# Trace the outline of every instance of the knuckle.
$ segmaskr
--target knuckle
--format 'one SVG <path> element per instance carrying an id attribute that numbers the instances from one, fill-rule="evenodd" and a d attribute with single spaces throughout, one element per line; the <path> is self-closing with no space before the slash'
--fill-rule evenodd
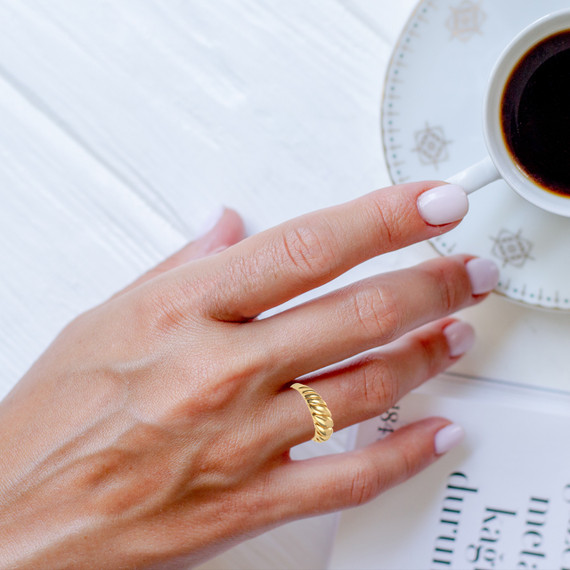
<path id="1" fill-rule="evenodd" d="M 441 342 L 439 342 L 432 336 L 419 336 L 415 341 L 415 351 L 420 354 L 421 360 L 425 372 L 423 375 L 424 378 L 429 378 L 438 372 L 441 368 L 443 360 L 443 354 Z"/>
<path id="2" fill-rule="evenodd" d="M 408 215 L 406 209 L 404 209 L 399 196 L 396 202 L 383 192 L 382 194 L 372 195 L 370 212 L 373 217 L 374 221 L 373 225 L 378 233 L 384 250 L 391 250 L 402 246 L 403 234 L 401 229 L 407 226 L 407 219 Z"/>
<path id="3" fill-rule="evenodd" d="M 378 229 L 380 236 L 380 240 L 385 249 L 392 249 L 397 239 L 395 235 L 395 229 L 398 225 L 395 221 L 390 208 L 387 208 L 381 200 L 377 198 L 372 200 L 372 214 L 377 222 L 375 224 Z"/>
<path id="4" fill-rule="evenodd" d="M 447 279 L 443 278 L 440 282 L 441 284 L 440 288 L 441 298 L 441 307 L 445 313 L 449 313 L 454 311 L 458 305 L 458 297 L 456 289 Z"/>
<path id="5" fill-rule="evenodd" d="M 439 303 L 442 310 L 446 313 L 450 313 L 455 311 L 462 305 L 466 298 L 467 287 L 465 281 L 464 269 L 458 263 L 450 262 L 444 259 L 434 263 L 430 269 L 430 273 L 435 282 L 435 287 L 439 294 Z"/>
<path id="6" fill-rule="evenodd" d="M 381 289 L 377 287 L 366 286 L 364 287 L 357 287 L 353 296 L 353 300 L 355 316 L 356 321 L 363 331 L 365 335 L 377 339 L 383 339 L 396 337 L 401 326 L 401 319 L 395 295 L 389 288 L 385 288 Z"/>
<path id="7" fill-rule="evenodd" d="M 378 409 L 389 408 L 398 400 L 397 380 L 394 371 L 382 357 L 376 358 L 371 358 L 363 363 L 361 369 L 363 393 L 366 404 L 373 411 L 377 413 Z"/>
<path id="8" fill-rule="evenodd" d="M 334 265 L 335 256 L 334 253 L 334 240 L 331 231 L 324 226 L 320 226 L 318 231 L 308 226 L 297 227 L 282 234 L 282 254 L 284 257 L 284 262 L 297 271 L 321 274 L 329 272 Z"/>
<path id="9" fill-rule="evenodd" d="M 368 502 L 377 496 L 382 488 L 382 483 L 379 469 L 363 456 L 361 456 L 360 460 L 355 462 L 351 473 L 348 494 L 349 504 L 353 506 L 359 506 Z"/>
<path id="10" fill-rule="evenodd" d="M 416 453 L 412 450 L 404 448 L 398 448 L 400 456 L 399 467 L 397 477 L 395 473 L 395 479 L 394 483 L 408 479 L 420 471 L 423 466 L 423 462 L 421 456 Z"/>

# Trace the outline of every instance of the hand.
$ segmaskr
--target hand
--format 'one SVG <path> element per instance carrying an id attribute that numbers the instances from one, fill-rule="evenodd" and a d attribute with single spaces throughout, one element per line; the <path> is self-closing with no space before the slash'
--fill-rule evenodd
<path id="1" fill-rule="evenodd" d="M 299 394 L 287 387 L 297 378 L 315 388 L 328 403 L 337 430 L 382 413 L 413 388 L 456 361 L 471 343 L 472 329 L 448 316 L 457 310 L 480 302 L 496 283 L 496 268 L 489 262 L 464 256 L 436 259 L 412 268 L 370 278 L 270 317 L 255 319 L 261 313 L 328 281 L 366 259 L 452 229 L 467 209 L 459 189 L 444 187 L 425 192 L 439 183 L 417 183 L 380 190 L 341 206 L 306 215 L 242 241 L 243 227 L 237 214 L 227 210 L 214 229 L 109 300 L 72 321 L 0 405 L 0 560 L 4 566 L 59 568 L 137 567 L 175 561 L 196 563 L 237 542 L 285 521 L 359 504 L 426 467 L 448 446 L 435 438 L 449 422 L 435 417 L 406 427 L 362 451 L 292 462 L 289 448 L 311 438 L 314 430 L 309 412 Z M 382 347 L 323 372 L 319 369 L 376 347 Z M 455 198 L 457 207 L 444 210 Z"/>

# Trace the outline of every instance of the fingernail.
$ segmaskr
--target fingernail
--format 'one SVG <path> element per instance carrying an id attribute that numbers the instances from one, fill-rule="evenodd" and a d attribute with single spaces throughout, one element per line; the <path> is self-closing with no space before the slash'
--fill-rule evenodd
<path id="1" fill-rule="evenodd" d="M 218 205 L 208 213 L 204 217 L 202 221 L 197 224 L 198 228 L 197 232 L 197 236 L 200 237 L 206 234 L 214 228 L 224 213 L 225 209 L 224 205 Z"/>
<path id="2" fill-rule="evenodd" d="M 473 347 L 475 340 L 475 332 L 473 328 L 470 324 L 460 321 L 456 321 L 444 328 L 443 332 L 449 347 L 449 353 L 451 357 L 456 357 L 462 355 Z"/>
<path id="3" fill-rule="evenodd" d="M 499 279 L 499 270 L 497 265 L 491 260 L 479 258 L 475 258 L 466 263 L 466 269 L 471 282 L 472 292 L 473 295 L 478 295 L 490 292 L 497 286 Z"/>
<path id="4" fill-rule="evenodd" d="M 430 225 L 442 225 L 460 220 L 466 215 L 469 207 L 468 199 L 466 193 L 459 185 L 449 184 L 430 189 L 423 193 L 418 197 L 417 206 L 420 216 Z"/>
<path id="5" fill-rule="evenodd" d="M 465 433 L 463 428 L 456 424 L 450 424 L 436 432 L 434 440 L 434 447 L 436 455 L 441 455 L 448 452 L 459 444 L 463 440 Z"/>

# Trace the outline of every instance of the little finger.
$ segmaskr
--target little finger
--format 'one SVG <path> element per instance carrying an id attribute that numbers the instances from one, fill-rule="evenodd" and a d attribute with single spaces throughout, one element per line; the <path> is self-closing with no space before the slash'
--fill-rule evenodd
<path id="1" fill-rule="evenodd" d="M 463 431 L 461 427 L 442 418 L 430 418 L 402 427 L 387 437 L 360 450 L 300 461 L 291 461 L 275 471 L 273 487 L 276 496 L 272 497 L 273 504 L 279 504 L 281 509 L 275 509 L 281 518 L 298 518 L 316 515 L 366 503 L 384 491 L 406 480 L 431 464 L 439 457 L 462 441 Z"/>

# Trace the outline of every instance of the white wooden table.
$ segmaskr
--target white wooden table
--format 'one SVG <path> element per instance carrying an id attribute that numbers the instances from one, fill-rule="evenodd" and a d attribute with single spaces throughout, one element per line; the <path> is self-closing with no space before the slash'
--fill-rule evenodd
<path id="1" fill-rule="evenodd" d="M 211 210 L 223 202 L 244 214 L 249 232 L 255 232 L 306 211 L 348 199 L 390 183 L 383 159 L 379 128 L 379 111 L 384 73 L 394 42 L 416 1 L 410 0 L 99 0 L 0 0 L 0 398 L 4 395 L 69 319 L 105 298 L 190 239 Z M 324 568 L 335 518 L 327 517 L 288 525 L 249 542 L 204 565 L 208 568 Z M 520 336 L 561 331 L 566 327 L 566 317 L 540 315 L 493 298 L 489 309 L 470 311 L 471 320 L 484 328 L 496 310 L 502 311 L 501 325 L 486 335 L 466 369 L 483 366 L 487 375 L 500 374 L 509 361 L 509 374 L 532 376 L 538 366 L 521 357 L 513 364 L 508 343 L 497 351 L 497 337 L 516 322 Z M 409 262 L 429 253 L 425 246 L 369 263 L 347 278 Z M 340 434 L 330 451 L 342 451 L 347 439 Z M 314 454 L 314 448 L 302 446 L 298 456 Z"/>

